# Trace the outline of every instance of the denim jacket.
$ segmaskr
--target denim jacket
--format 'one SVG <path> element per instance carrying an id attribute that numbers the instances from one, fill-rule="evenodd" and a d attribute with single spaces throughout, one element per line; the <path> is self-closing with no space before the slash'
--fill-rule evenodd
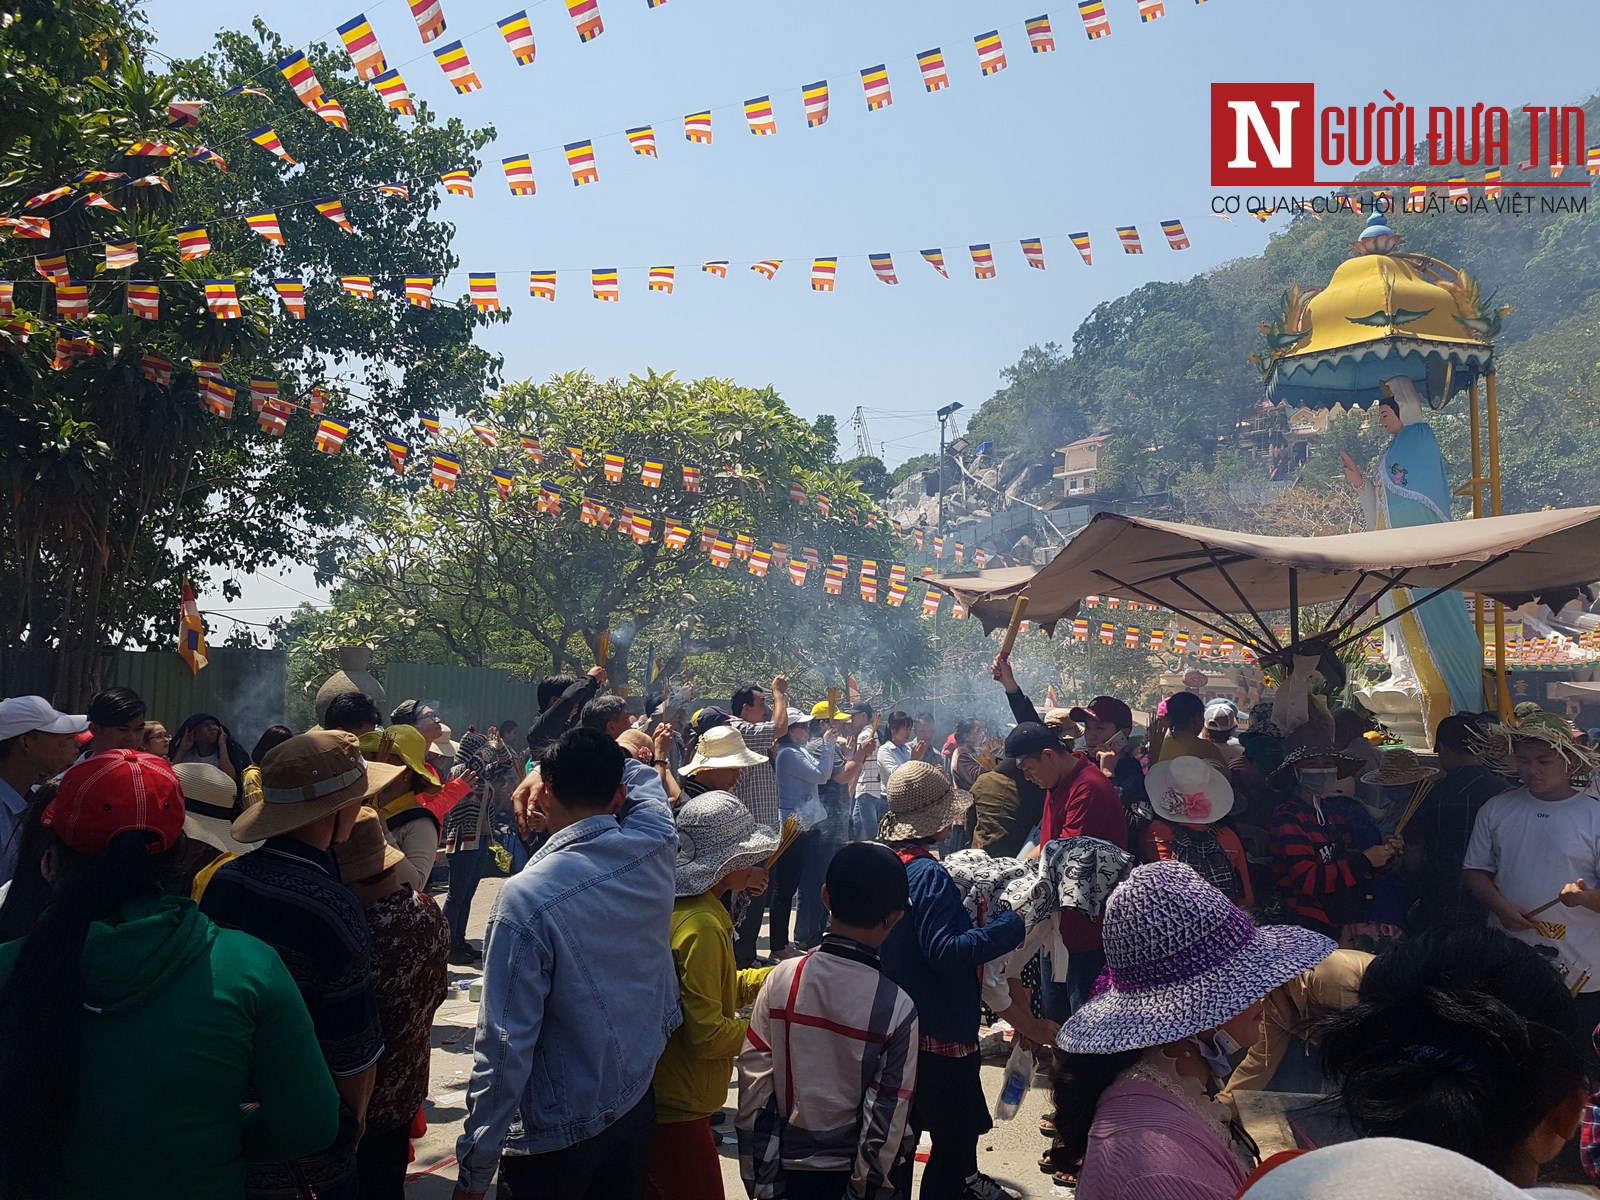
<path id="1" fill-rule="evenodd" d="M 673 907 L 677 834 L 669 806 L 649 795 L 629 798 L 619 817 L 597 814 L 558 831 L 500 891 L 490 918 L 485 949 L 484 986 L 462 1137 L 458 1139 L 459 1182 L 465 1191 L 486 1191 L 515 1116 L 522 1126 L 504 1146 L 508 1154 L 540 1154 L 590 1140 L 628 1112 L 645 1094 L 669 1034 L 681 1021 L 678 982 L 668 940 Z"/>

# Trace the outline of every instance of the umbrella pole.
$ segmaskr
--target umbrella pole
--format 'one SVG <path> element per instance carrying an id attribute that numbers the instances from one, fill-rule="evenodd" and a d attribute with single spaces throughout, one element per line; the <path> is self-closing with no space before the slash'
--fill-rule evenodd
<path id="1" fill-rule="evenodd" d="M 1474 381 L 1469 390 L 1469 406 L 1471 457 L 1470 504 L 1472 517 L 1476 519 L 1482 516 L 1483 465 L 1482 428 L 1480 418 L 1478 385 Z M 1479 592 L 1475 595 L 1474 612 L 1474 624 L 1480 647 L 1486 643 L 1486 598 Z M 1486 673 L 1482 681 L 1484 702 L 1486 707 L 1494 702 L 1493 690 Z"/>
<path id="2" fill-rule="evenodd" d="M 1486 415 L 1489 468 L 1490 509 L 1492 517 L 1501 515 L 1500 464 L 1496 372 L 1492 362 L 1486 371 Z M 1497 708 L 1502 722 L 1509 722 L 1511 715 L 1511 705 L 1507 673 L 1507 655 L 1504 605 L 1497 600 L 1494 605 L 1494 620 L 1496 655 L 1495 675 L 1497 696 Z"/>

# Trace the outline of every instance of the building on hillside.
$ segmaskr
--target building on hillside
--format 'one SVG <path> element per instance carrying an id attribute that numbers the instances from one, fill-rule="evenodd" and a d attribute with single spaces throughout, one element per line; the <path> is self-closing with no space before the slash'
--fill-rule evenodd
<path id="1" fill-rule="evenodd" d="M 1109 435 L 1094 435 L 1076 441 L 1058 449 L 1055 453 L 1062 457 L 1062 462 L 1053 471 L 1054 478 L 1062 480 L 1062 496 L 1082 496 L 1094 493 L 1096 489 L 1094 478 L 1096 472 L 1100 469 L 1102 452 L 1110 439 Z"/>

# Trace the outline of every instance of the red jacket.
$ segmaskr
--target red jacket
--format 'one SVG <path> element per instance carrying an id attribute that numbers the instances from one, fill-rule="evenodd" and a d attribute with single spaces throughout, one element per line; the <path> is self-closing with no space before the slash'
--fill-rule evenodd
<path id="1" fill-rule="evenodd" d="M 1127 821 L 1118 791 L 1097 765 L 1082 753 L 1074 752 L 1070 756 L 1077 761 L 1077 768 L 1046 791 L 1040 836 L 1041 843 L 1063 837 L 1086 836 L 1102 839 L 1124 849 L 1128 847 Z M 1075 913 L 1061 913 L 1060 922 L 1063 945 L 1069 951 L 1102 950 L 1101 922 Z"/>

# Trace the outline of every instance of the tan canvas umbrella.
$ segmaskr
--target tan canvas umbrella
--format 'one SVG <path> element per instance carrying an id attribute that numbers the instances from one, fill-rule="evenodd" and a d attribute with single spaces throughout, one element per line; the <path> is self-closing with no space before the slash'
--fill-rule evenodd
<path id="1" fill-rule="evenodd" d="M 1106 513 L 1097 514 L 1041 571 L 1012 568 L 985 572 L 923 576 L 930 584 L 953 593 L 989 630 L 1006 625 L 1018 592 L 1028 596 L 1026 616 L 1048 628 L 1075 614 L 1085 595 L 1110 594 L 1152 602 L 1269 654 L 1285 648 L 1264 616 L 1273 612 L 1289 612 L 1292 644 L 1302 641 L 1299 609 L 1317 603 L 1337 606 L 1322 628 L 1304 635 L 1324 637 L 1337 648 L 1385 622 L 1374 611 L 1378 596 L 1395 587 L 1412 589 L 1412 607 L 1440 591 L 1462 589 L 1516 604 L 1600 580 L 1600 505 L 1320 537 L 1263 536 Z"/>

